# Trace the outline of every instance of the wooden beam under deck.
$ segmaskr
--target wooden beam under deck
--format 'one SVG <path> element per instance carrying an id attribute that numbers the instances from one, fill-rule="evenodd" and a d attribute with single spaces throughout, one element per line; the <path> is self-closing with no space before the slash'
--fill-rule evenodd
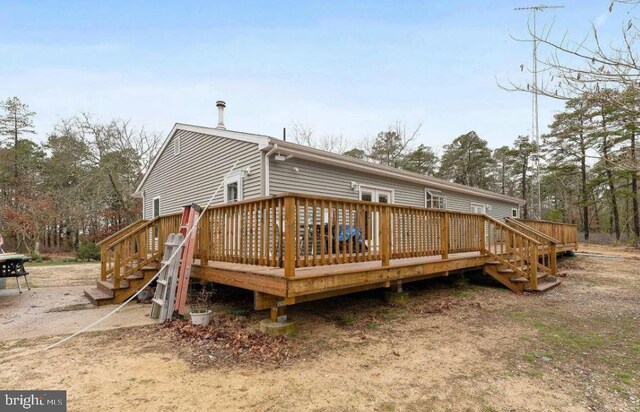
<path id="1" fill-rule="evenodd" d="M 191 277 L 198 279 L 256 291 L 256 307 L 265 308 L 278 299 L 285 299 L 285 303 L 291 304 L 370 289 L 388 287 L 400 281 L 408 282 L 447 275 L 451 271 L 482 267 L 490 258 L 477 252 L 450 254 L 448 259 L 443 259 L 439 256 L 398 259 L 391 259 L 389 267 L 381 267 L 381 261 L 374 261 L 302 268 L 296 270 L 296 277 L 285 277 L 283 269 L 252 265 L 221 262 L 211 262 L 206 266 L 202 266 L 198 260 L 194 263 Z"/>

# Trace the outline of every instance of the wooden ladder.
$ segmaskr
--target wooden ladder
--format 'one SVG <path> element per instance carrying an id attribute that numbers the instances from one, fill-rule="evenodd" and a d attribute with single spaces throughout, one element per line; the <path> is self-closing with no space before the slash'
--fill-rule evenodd
<path id="1" fill-rule="evenodd" d="M 191 231 L 189 238 L 186 241 L 183 249 L 178 279 L 176 299 L 175 302 L 175 309 L 180 316 L 184 316 L 190 276 L 195 248 L 197 231 L 196 223 L 203 209 L 198 205 L 193 203 L 190 205 L 184 206 L 179 231 L 183 238 L 186 238 L 187 234 Z"/>
<path id="2" fill-rule="evenodd" d="M 172 258 L 181 244 L 183 239 L 183 234 L 175 234 L 171 233 L 165 245 L 164 254 L 161 263 L 160 273 L 158 278 L 151 309 L 150 317 L 158 320 L 160 324 L 172 318 L 177 285 L 178 271 L 180 264 L 180 260 L 178 256 Z"/>

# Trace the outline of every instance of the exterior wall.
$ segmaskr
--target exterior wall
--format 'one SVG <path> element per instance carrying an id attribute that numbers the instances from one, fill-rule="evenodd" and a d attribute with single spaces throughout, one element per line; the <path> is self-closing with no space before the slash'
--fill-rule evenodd
<path id="1" fill-rule="evenodd" d="M 144 193 L 144 218 L 150 219 L 153 215 L 153 198 L 160 196 L 160 215 L 182 210 L 182 206 L 193 202 L 201 204 L 207 202 L 235 161 L 239 160 L 236 169 L 250 168 L 250 172 L 243 180 L 243 198 L 258 196 L 261 194 L 261 155 L 258 144 L 182 130 L 178 130 L 169 142 L 141 189 Z M 180 154 L 174 156 L 173 141 L 176 137 L 180 137 Z M 213 202 L 218 203 L 223 202 L 223 188 L 217 195 Z"/>
<path id="2" fill-rule="evenodd" d="M 280 161 L 270 158 L 269 171 L 269 194 L 275 194 L 285 192 L 296 192 L 332 196 L 354 199 L 359 199 L 359 190 L 352 190 L 352 182 L 367 185 L 394 190 L 394 204 L 425 207 L 425 190 L 428 186 L 356 171 L 326 165 L 306 160 L 291 158 L 285 161 Z M 478 203 L 491 206 L 485 213 L 498 219 L 510 216 L 512 208 L 518 208 L 517 204 L 465 194 L 453 191 L 441 190 L 446 197 L 448 210 L 471 212 L 471 203 Z"/>

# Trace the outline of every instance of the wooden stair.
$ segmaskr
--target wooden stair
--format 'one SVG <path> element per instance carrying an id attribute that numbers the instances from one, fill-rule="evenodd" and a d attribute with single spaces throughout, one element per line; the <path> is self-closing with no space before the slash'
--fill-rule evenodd
<path id="1" fill-rule="evenodd" d="M 125 279 L 120 281 L 120 285 L 115 287 L 111 278 L 104 280 L 97 280 L 95 288 L 88 288 L 84 290 L 84 294 L 90 301 L 99 306 L 110 304 L 118 304 L 125 301 L 143 287 L 156 273 L 159 268 L 158 264 L 149 264 L 130 275 Z"/>
<path id="2" fill-rule="evenodd" d="M 529 268 L 528 265 L 524 265 L 525 270 L 523 272 L 520 268 L 515 269 L 507 266 L 506 262 L 511 260 L 505 259 L 505 261 L 493 260 L 486 263 L 483 268 L 484 273 L 492 277 L 514 292 L 516 293 L 531 292 L 541 293 L 553 288 L 561 283 L 561 279 L 553 276 L 545 271 L 538 270 L 536 275 L 537 279 L 537 286 L 533 289 L 527 272 Z"/>

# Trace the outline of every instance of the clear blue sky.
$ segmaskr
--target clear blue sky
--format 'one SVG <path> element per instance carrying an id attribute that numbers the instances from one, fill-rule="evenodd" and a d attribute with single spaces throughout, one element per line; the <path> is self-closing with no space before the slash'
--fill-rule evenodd
<path id="1" fill-rule="evenodd" d="M 229 129 L 279 136 L 296 121 L 312 128 L 317 135 L 341 133 L 357 141 L 373 135 L 398 119 L 412 126 L 422 121 L 423 129 L 418 142 L 438 147 L 473 129 L 493 147 L 510 143 L 519 134 L 530 133 L 530 96 L 500 91 L 495 80 L 523 79 L 519 66 L 530 61 L 530 45 L 513 41 L 508 35 L 526 37 L 527 13 L 513 11 L 513 7 L 539 4 L 533 0 L 495 1 L 348 2 L 344 1 L 209 2 L 125 1 L 0 1 L 0 98 L 16 95 L 36 110 L 37 139 L 42 140 L 60 118 L 87 111 L 100 119 L 123 118 L 152 130 L 168 132 L 175 122 L 216 125 L 215 100 L 227 100 L 226 124 Z M 608 14 L 609 0 L 557 0 L 565 9 L 544 12 L 540 19 L 541 25 L 555 19 L 555 33 L 581 39 L 588 31 L 590 22 L 597 23 L 603 33 L 616 34 L 624 17 L 623 8 Z M 547 124 L 560 103 L 541 99 L 541 127 Z"/>

